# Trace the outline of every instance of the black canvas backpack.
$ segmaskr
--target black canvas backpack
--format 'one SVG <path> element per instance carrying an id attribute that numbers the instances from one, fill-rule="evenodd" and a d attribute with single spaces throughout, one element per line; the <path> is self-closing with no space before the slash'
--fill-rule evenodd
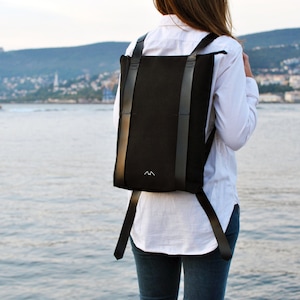
<path id="1" fill-rule="evenodd" d="M 127 212 L 115 252 L 115 257 L 120 260 L 123 256 L 133 222 L 137 203 L 141 191 L 158 192 L 167 192 L 179 190 L 194 193 L 208 216 L 218 242 L 221 254 L 224 259 L 231 259 L 231 250 L 217 217 L 203 190 L 203 171 L 213 141 L 215 128 L 206 141 L 205 134 L 214 65 L 214 56 L 220 53 L 227 53 L 223 51 L 208 54 L 198 55 L 199 51 L 204 48 L 218 36 L 211 33 L 206 36 L 197 46 L 191 54 L 186 56 L 142 56 L 144 42 L 146 35 L 139 39 L 131 57 L 127 56 L 121 56 L 120 106 L 117 151 L 114 175 L 114 185 L 121 188 L 128 189 L 133 191 Z"/>

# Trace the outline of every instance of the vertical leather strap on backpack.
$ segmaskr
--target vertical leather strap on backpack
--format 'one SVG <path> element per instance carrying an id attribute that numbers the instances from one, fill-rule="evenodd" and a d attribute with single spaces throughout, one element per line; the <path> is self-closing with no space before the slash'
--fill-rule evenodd
<path id="1" fill-rule="evenodd" d="M 189 128 L 190 117 L 191 95 L 193 81 L 193 77 L 196 60 L 197 55 L 200 50 L 205 48 L 205 47 L 219 36 L 215 34 L 211 33 L 206 36 L 200 42 L 189 56 L 188 56 L 183 76 L 181 90 L 179 109 L 178 127 L 177 138 L 176 156 L 175 169 L 175 176 L 176 186 L 180 188 L 181 190 L 185 190 L 186 180 L 186 174 L 187 156 L 188 150 Z"/>
<path id="2" fill-rule="evenodd" d="M 122 111 L 120 107 L 120 118 L 119 125 L 121 129 L 119 138 L 118 147 L 118 154 L 115 169 L 115 180 L 124 187 L 124 182 L 125 162 L 128 143 L 129 131 L 130 125 L 131 109 L 132 111 L 133 94 L 137 76 L 138 69 L 143 50 L 144 42 L 146 34 L 138 39 L 137 44 L 133 52 L 133 54 L 125 85 L 123 101 Z"/>

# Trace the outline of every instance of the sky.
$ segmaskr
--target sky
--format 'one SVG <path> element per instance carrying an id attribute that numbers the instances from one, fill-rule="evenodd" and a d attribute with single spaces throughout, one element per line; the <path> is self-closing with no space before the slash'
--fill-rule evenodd
<path id="1" fill-rule="evenodd" d="M 13 50 L 39 48 L 76 46 L 108 41 L 124 41 L 128 42 L 134 39 L 155 27 L 161 16 L 156 10 L 151 0 L 21 0 L 0 0 L 0 46 L 6 51 Z M 238 36 L 247 34 L 273 30 L 277 29 L 300 28 L 300 0 L 286 0 L 282 1 L 266 0 L 229 0 L 234 28 L 234 34 Z"/>

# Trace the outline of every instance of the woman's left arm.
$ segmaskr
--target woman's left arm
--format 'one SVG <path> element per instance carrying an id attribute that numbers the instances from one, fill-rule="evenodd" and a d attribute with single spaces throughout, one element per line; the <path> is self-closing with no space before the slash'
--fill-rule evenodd
<path id="1" fill-rule="evenodd" d="M 243 54 L 242 47 L 236 46 L 233 51 L 228 51 L 228 54 L 224 56 L 222 65 L 219 69 L 219 73 L 216 82 L 214 96 L 214 103 L 216 114 L 216 127 L 221 138 L 227 146 L 234 150 L 240 149 L 248 140 L 256 127 L 257 117 L 256 107 L 258 103 L 259 94 L 257 84 L 253 77 L 249 61 L 247 55 Z"/>

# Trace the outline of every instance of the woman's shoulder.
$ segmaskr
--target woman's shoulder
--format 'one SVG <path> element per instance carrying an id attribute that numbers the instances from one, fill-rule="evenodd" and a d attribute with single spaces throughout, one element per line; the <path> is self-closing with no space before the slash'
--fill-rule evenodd
<path id="1" fill-rule="evenodd" d="M 213 42 L 212 46 L 216 47 L 219 49 L 225 50 L 226 52 L 231 53 L 240 53 L 242 50 L 242 46 L 238 40 L 229 36 L 222 35 L 224 36 L 220 36 Z"/>
<path id="2" fill-rule="evenodd" d="M 136 39 L 132 41 L 131 41 L 128 46 L 125 52 L 125 55 L 127 55 L 131 56 L 136 45 L 137 41 L 137 39 Z"/>

